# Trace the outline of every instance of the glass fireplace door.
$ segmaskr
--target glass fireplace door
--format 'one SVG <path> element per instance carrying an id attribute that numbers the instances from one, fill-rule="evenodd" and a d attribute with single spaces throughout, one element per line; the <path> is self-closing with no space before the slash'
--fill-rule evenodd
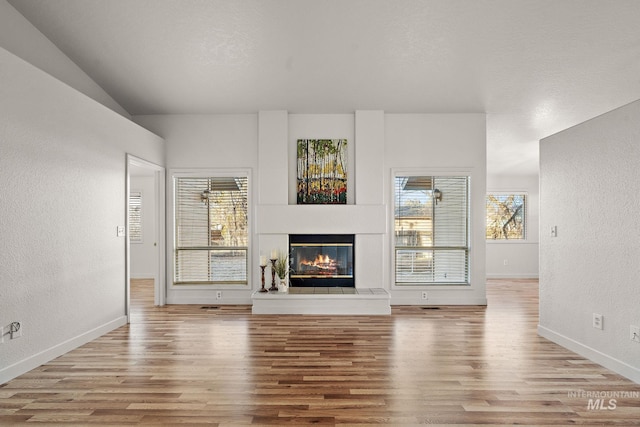
<path id="1" fill-rule="evenodd" d="M 354 279 L 354 235 L 290 235 L 290 264 L 291 270 L 290 277 L 292 286 L 336 286 L 351 287 L 355 286 Z"/>

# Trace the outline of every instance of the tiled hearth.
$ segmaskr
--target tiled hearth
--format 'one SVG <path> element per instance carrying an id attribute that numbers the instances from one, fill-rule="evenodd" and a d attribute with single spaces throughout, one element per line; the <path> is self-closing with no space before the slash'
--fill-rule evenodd
<path id="1" fill-rule="evenodd" d="M 290 287 L 288 293 L 274 292 L 265 293 L 256 291 L 252 294 L 253 305 L 252 314 L 322 314 L 333 315 L 387 315 L 391 313 L 389 292 L 381 288 L 356 288 L 334 287 Z"/>
<path id="2" fill-rule="evenodd" d="M 358 289 L 351 287 L 289 287 L 289 294 L 295 295 L 298 294 L 314 294 L 316 295 L 333 294 L 370 295 L 376 293 L 380 293 L 384 290 L 380 289 L 371 289 L 367 288 L 363 289 Z"/>

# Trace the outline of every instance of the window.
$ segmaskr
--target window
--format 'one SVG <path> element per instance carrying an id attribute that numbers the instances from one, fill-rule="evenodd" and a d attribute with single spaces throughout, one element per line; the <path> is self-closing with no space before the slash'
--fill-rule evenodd
<path id="1" fill-rule="evenodd" d="M 526 194 L 488 194 L 486 201 L 486 238 L 489 240 L 521 240 L 525 239 L 526 233 L 525 221 L 526 207 Z"/>
<path id="2" fill-rule="evenodd" d="M 142 243 L 142 215 L 141 211 L 142 205 L 142 195 L 140 191 L 131 191 L 129 198 L 129 235 L 130 243 Z"/>
<path id="3" fill-rule="evenodd" d="M 394 184 L 395 274 L 395 285 L 460 284 L 469 284 L 469 177 L 396 176 Z"/>
<path id="4" fill-rule="evenodd" d="M 248 176 L 226 176 L 201 178 L 187 177 L 174 177 L 175 195 L 175 219 L 176 223 L 174 284 L 247 284 L 248 234 Z"/>

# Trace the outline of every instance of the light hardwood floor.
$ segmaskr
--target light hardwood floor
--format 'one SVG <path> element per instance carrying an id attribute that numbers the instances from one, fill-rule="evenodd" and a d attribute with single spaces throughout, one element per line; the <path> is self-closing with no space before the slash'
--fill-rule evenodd
<path id="1" fill-rule="evenodd" d="M 278 425 L 322 424 L 358 425 L 369 424 L 403 426 L 430 424 L 640 425 L 640 397 L 617 398 L 615 409 L 590 409 L 588 393 L 611 392 L 640 393 L 640 386 L 537 335 L 537 281 L 526 280 L 488 282 L 488 307 L 394 307 L 391 316 L 334 316 L 252 315 L 250 306 L 182 306 L 152 307 L 153 285 L 150 281 L 134 281 L 132 323 L 89 343 L 0 387 L 0 425 L 42 424 L 47 425 L 149 424 Z"/>

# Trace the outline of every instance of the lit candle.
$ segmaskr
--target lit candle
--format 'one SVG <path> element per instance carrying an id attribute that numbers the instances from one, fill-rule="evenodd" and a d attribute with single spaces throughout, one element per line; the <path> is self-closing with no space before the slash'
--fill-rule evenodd
<path id="1" fill-rule="evenodd" d="M 277 250 L 275 249 L 274 248 L 271 252 L 271 259 L 277 259 L 278 257 Z"/>
<path id="2" fill-rule="evenodd" d="M 261 255 L 260 258 L 260 266 L 266 266 L 267 264 L 266 257 L 265 255 Z"/>

